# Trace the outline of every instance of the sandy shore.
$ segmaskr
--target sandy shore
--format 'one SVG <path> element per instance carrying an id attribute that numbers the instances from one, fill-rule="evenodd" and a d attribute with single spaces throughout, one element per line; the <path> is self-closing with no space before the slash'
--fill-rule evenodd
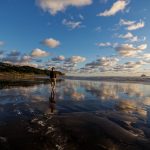
<path id="1" fill-rule="evenodd" d="M 30 86 L 32 80 L 24 80 L 22 85 L 19 80 L 17 81 L 3 81 L 7 87 L 0 90 L 0 150 L 15 150 L 19 149 L 24 150 L 96 150 L 150 150 L 150 130 L 149 107 L 150 105 L 149 85 L 127 83 L 99 82 L 66 80 L 66 81 L 57 83 L 55 97 L 53 100 L 51 88 L 48 84 L 37 84 L 38 79 L 35 82 L 36 86 Z M 8 85 L 12 83 L 12 87 Z"/>

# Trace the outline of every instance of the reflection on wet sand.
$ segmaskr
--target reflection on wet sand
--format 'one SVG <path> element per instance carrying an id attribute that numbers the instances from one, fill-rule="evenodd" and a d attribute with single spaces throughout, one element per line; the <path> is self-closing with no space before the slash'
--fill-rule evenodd
<path id="1" fill-rule="evenodd" d="M 54 112 L 56 108 L 55 104 L 56 105 L 55 95 L 55 91 L 53 90 L 51 90 L 51 96 L 49 98 L 49 106 L 51 113 L 55 113 Z"/>
<path id="2" fill-rule="evenodd" d="M 81 86 L 83 86 L 87 91 L 88 92 L 89 92 L 94 95 L 95 95 L 101 99 L 105 100 L 114 99 L 118 99 L 122 97 L 123 96 L 119 94 L 123 94 L 131 97 L 134 96 L 142 97 L 143 95 L 142 90 L 140 86 L 140 85 L 135 84 L 121 83 L 116 83 L 102 82 L 96 83 L 98 82 L 92 82 L 88 81 L 90 82 L 83 81 L 82 83 L 81 81 Z"/>
<path id="3" fill-rule="evenodd" d="M 44 84 L 28 87 L 17 87 L 1 89 L 0 92 L 0 149 L 37 149 L 41 150 L 45 149 L 76 150 L 81 150 L 85 149 L 88 150 L 95 149 L 104 150 L 108 149 L 121 150 L 150 150 L 150 92 L 149 94 L 150 85 L 126 83 L 98 82 L 94 81 L 75 81 L 67 80 L 57 84 L 55 91 L 51 90 L 50 85 L 44 85 Z M 17 143 L 22 143 L 25 145 L 19 144 Z M 14 134 L 16 133 L 22 133 L 20 134 Z"/>

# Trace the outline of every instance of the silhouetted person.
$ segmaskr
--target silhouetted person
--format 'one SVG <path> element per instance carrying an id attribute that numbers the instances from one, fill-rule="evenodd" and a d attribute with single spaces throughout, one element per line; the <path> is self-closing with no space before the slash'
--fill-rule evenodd
<path id="1" fill-rule="evenodd" d="M 51 90 L 51 96 L 49 98 L 49 107 L 51 111 L 51 113 L 54 113 L 56 103 L 55 98 L 55 94 L 54 90 Z"/>
<path id="2" fill-rule="evenodd" d="M 56 84 L 56 72 L 54 71 L 55 69 L 53 66 L 50 72 L 50 81 L 52 89 L 53 90 L 55 88 Z"/>

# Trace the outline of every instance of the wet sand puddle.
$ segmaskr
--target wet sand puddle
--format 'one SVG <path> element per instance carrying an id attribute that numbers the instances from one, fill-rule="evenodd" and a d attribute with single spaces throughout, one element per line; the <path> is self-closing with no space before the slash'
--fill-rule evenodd
<path id="1" fill-rule="evenodd" d="M 20 149 L 27 150 L 25 149 L 40 150 L 89 150 L 141 150 L 149 150 L 150 148 L 150 85 L 130 83 L 124 83 L 89 81 L 84 81 L 64 80 L 66 81 L 59 82 L 54 92 L 52 92 L 49 84 L 41 84 L 27 87 L 20 86 L 0 89 L 0 149 Z"/>

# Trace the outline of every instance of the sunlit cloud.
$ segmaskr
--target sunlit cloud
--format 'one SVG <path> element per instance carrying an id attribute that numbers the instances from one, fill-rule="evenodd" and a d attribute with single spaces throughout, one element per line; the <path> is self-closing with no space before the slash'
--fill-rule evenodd
<path id="1" fill-rule="evenodd" d="M 78 72 L 77 65 L 80 63 L 84 63 L 82 62 L 86 61 L 86 58 L 81 56 L 72 56 L 70 57 L 65 59 L 61 67 L 62 67 L 61 70 L 62 70 L 69 73 L 76 72 L 77 73 Z"/>
<path id="2" fill-rule="evenodd" d="M 136 47 L 135 48 L 133 44 L 122 44 L 117 46 L 116 45 L 115 49 L 119 54 L 120 55 L 125 57 L 129 57 L 134 56 L 139 52 L 140 52 L 146 49 L 147 48 L 147 44 L 143 44 Z"/>
<path id="3" fill-rule="evenodd" d="M 49 12 L 50 14 L 55 15 L 57 12 L 62 11 L 63 11 L 69 6 L 79 7 L 88 5 L 92 4 L 92 0 L 36 0 L 36 2 L 40 8 L 41 8 L 45 11 Z"/>
<path id="4" fill-rule="evenodd" d="M 90 63 L 88 63 L 84 66 L 92 68 L 99 67 L 111 67 L 115 65 L 116 65 L 119 60 L 118 58 L 110 57 L 104 57 L 97 59 L 97 60 Z"/>
<path id="5" fill-rule="evenodd" d="M 65 59 L 65 57 L 61 55 L 53 58 L 52 57 L 52 61 L 58 61 L 59 62 L 60 61 L 64 61 Z"/>
<path id="6" fill-rule="evenodd" d="M 145 62 L 143 61 L 139 61 L 135 62 L 131 61 L 130 62 L 126 62 L 124 65 L 125 68 L 132 69 L 138 68 L 145 64 Z"/>
<path id="7" fill-rule="evenodd" d="M 144 21 L 140 21 L 140 22 L 133 21 L 121 19 L 119 24 L 122 26 L 122 25 L 125 26 L 126 26 L 126 30 L 133 31 L 131 30 L 136 30 L 144 27 L 145 25 Z"/>
<path id="8" fill-rule="evenodd" d="M 53 67 L 52 66 L 56 68 L 58 70 L 66 73 L 70 72 L 69 73 L 73 72 L 77 72 L 79 70 L 75 67 L 78 67 L 78 64 L 83 62 L 87 59 L 85 57 L 79 56 L 72 56 L 68 58 L 64 58 L 66 57 L 61 55 L 56 57 L 55 57 L 48 61 L 45 65 L 49 68 Z"/>
<path id="9" fill-rule="evenodd" d="M 45 57 L 49 55 L 49 53 L 45 51 L 38 48 L 37 48 L 33 50 L 31 54 L 31 56 L 36 57 Z"/>
<path id="10" fill-rule="evenodd" d="M 144 27 L 145 25 L 146 24 L 142 21 L 139 22 L 131 25 L 126 28 L 128 30 L 136 30 Z"/>
<path id="11" fill-rule="evenodd" d="M 134 21 L 133 21 L 121 19 L 119 23 L 121 25 L 129 26 L 134 24 L 136 22 Z"/>
<path id="12" fill-rule="evenodd" d="M 128 5 L 129 1 L 125 0 L 119 0 L 114 3 L 113 4 L 109 10 L 105 10 L 104 12 L 98 14 L 97 16 L 112 16 L 119 12 L 119 11 L 123 11 L 126 7 Z"/>
<path id="13" fill-rule="evenodd" d="M 124 57 L 130 57 L 137 56 L 137 51 L 131 51 L 121 50 L 123 51 L 119 51 L 119 55 L 123 56 Z"/>
<path id="14" fill-rule="evenodd" d="M 77 56 L 73 56 L 69 58 L 66 58 L 65 62 L 68 63 L 73 63 L 74 64 L 83 62 L 87 59 L 85 57 Z"/>
<path id="15" fill-rule="evenodd" d="M 34 60 L 32 56 L 28 55 L 24 54 L 26 55 L 22 55 L 19 51 L 12 51 L 6 55 L 3 55 L 2 60 L 2 62 L 11 64 L 21 66 L 27 66 L 38 67 L 38 65 L 37 64 L 32 62 Z"/>
<path id="16" fill-rule="evenodd" d="M 136 57 L 139 58 L 143 60 L 144 61 L 150 61 L 150 53 L 143 53 L 145 54 L 141 54 Z"/>
<path id="17" fill-rule="evenodd" d="M 30 55 L 24 55 L 22 56 L 20 61 L 23 63 L 31 62 L 33 59 Z"/>
<path id="18" fill-rule="evenodd" d="M 120 38 L 129 39 L 133 37 L 133 34 L 129 32 L 127 34 L 123 35 L 119 35 L 118 37 Z"/>
<path id="19" fill-rule="evenodd" d="M 63 19 L 62 24 L 68 27 L 68 28 L 73 29 L 80 28 L 82 25 L 81 26 L 82 22 L 80 21 L 75 21 Z"/>
<path id="20" fill-rule="evenodd" d="M 132 71 L 136 69 L 137 72 L 137 69 L 141 68 L 142 66 L 146 64 L 144 61 L 140 61 L 134 62 L 135 61 L 130 61 L 123 64 L 119 64 L 117 65 L 113 68 L 114 70 L 115 71 Z"/>
<path id="21" fill-rule="evenodd" d="M 127 39 L 131 42 L 135 42 L 139 41 L 138 37 L 133 35 L 131 32 L 129 32 L 123 35 L 123 34 L 118 35 L 118 37 L 123 39 Z"/>
<path id="22" fill-rule="evenodd" d="M 47 38 L 49 39 L 45 39 L 42 43 L 47 46 L 51 48 L 55 48 L 59 46 L 60 45 L 60 41 L 57 40 L 52 38 Z"/>

